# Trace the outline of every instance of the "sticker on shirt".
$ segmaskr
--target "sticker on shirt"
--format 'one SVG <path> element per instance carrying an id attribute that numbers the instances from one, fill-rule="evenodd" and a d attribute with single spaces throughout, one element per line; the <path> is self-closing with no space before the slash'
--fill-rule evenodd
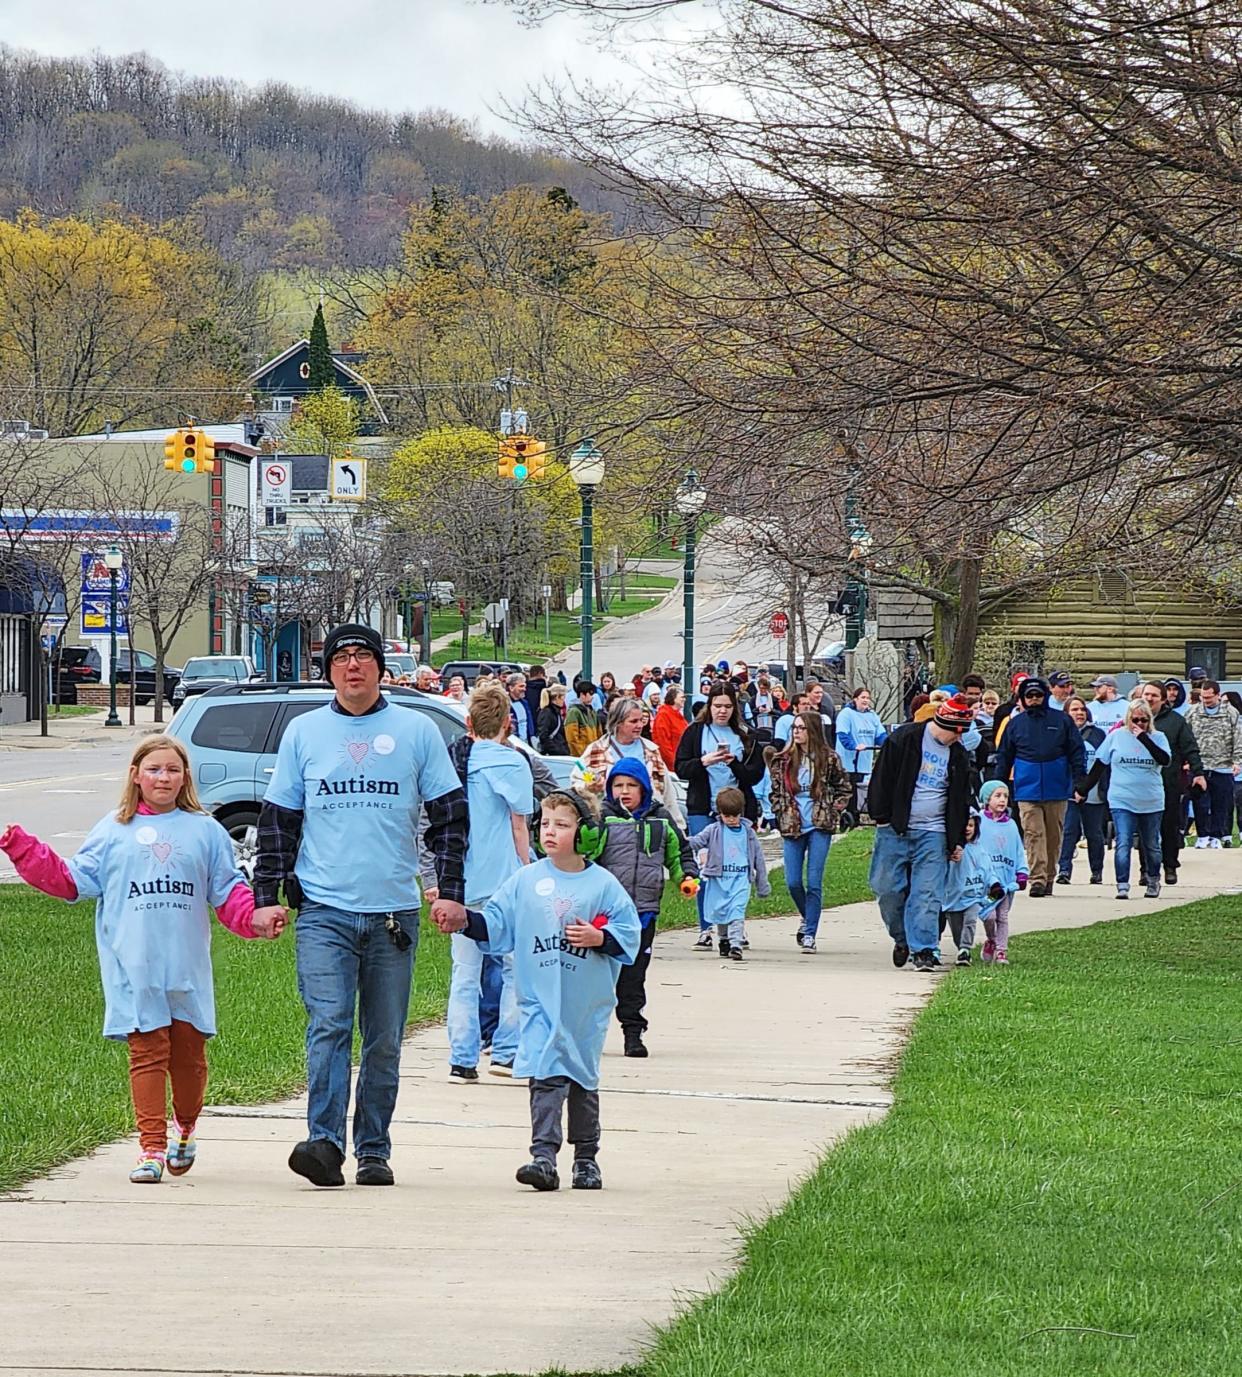
<path id="1" fill-rule="evenodd" d="M 555 890 L 555 880 L 549 877 L 546 877 L 536 882 L 535 887 L 535 893 L 541 897 L 547 897 L 553 894 Z"/>
<path id="2" fill-rule="evenodd" d="M 374 739 L 373 748 L 376 754 L 382 756 L 386 756 L 391 754 L 395 748 L 396 743 L 393 737 L 386 734 L 380 734 Z"/>

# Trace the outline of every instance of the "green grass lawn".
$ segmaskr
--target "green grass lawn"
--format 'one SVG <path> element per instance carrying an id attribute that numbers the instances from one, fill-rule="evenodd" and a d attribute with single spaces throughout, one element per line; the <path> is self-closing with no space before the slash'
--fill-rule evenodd
<path id="1" fill-rule="evenodd" d="M 1240 953 L 1236 898 L 1222 898 L 1076 931 L 1016 937 L 1010 969 L 953 971 L 916 1024 L 896 1081 L 894 1108 L 882 1123 L 848 1134 L 778 1215 L 748 1233 L 740 1273 L 659 1335 L 640 1377 L 821 1377 L 1165 1377 L 1242 1371 L 1239 1146 L 1242 1142 Z"/>
<path id="2" fill-rule="evenodd" d="M 68 906 L 13 884 L 0 887 L 0 1189 L 4 1189 L 132 1130 L 125 1047 L 100 1037 L 103 1009 L 93 928 L 93 904 Z M 293 1094 L 304 1081 L 304 1015 L 296 989 L 292 933 L 275 943 L 241 941 L 217 925 L 213 937 L 219 1035 L 210 1043 L 210 1103 L 251 1103 Z M 449 981 L 449 942 L 429 923 L 423 923 L 409 1017 L 414 1024 L 443 1018 Z M 829 902 L 842 903 L 859 897 L 870 833 L 853 833 L 835 846 L 827 867 Z M 661 913 L 661 928 L 694 924 L 695 906 L 669 886 Z M 793 913 L 793 905 L 778 871 L 771 898 L 755 903 L 753 913 Z"/>
<path id="3" fill-rule="evenodd" d="M 577 614 L 569 612 L 553 612 L 549 616 L 546 635 L 544 618 L 540 616 L 533 623 L 513 628 L 508 641 L 508 659 L 531 664 L 551 657 L 567 646 L 575 644 L 581 639 L 581 629 Z M 612 601 L 606 617 L 597 615 L 596 630 L 610 619 L 631 616 L 648 610 L 654 605 L 655 599 L 650 593 L 646 596 L 638 595 Z M 499 658 L 491 636 L 475 636 L 470 637 L 468 654 L 463 658 L 494 661 Z M 433 663 L 438 668 L 452 660 L 462 658 L 460 639 L 451 646 L 433 653 Z"/>
<path id="4" fill-rule="evenodd" d="M 68 704 L 48 706 L 48 718 L 52 720 L 95 715 L 104 713 L 105 709 L 86 705 Z M 119 708 L 125 706 L 119 704 Z"/>

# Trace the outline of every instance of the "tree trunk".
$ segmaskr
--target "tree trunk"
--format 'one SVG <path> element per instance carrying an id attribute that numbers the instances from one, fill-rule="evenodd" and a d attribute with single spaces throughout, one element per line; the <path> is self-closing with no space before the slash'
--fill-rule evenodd
<path id="1" fill-rule="evenodd" d="M 977 556 L 947 561 L 932 570 L 936 584 L 954 600 L 949 603 L 934 602 L 934 634 L 935 674 L 939 681 L 957 683 L 972 667 L 979 631 L 979 598 L 982 562 Z"/>

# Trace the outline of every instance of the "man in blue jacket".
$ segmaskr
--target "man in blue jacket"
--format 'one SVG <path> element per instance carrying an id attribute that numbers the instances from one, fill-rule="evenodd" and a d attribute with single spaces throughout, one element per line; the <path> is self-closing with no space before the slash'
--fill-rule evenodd
<path id="1" fill-rule="evenodd" d="M 1066 807 L 1085 763 L 1085 750 L 1079 730 L 1066 711 L 1048 711 L 1049 691 L 1046 681 L 1029 676 L 1019 684 L 1016 697 L 1023 711 L 1011 714 L 996 754 L 995 777 L 1008 783 L 1012 772 L 1011 799 L 1017 802 L 1029 865 L 1031 898 L 1051 896 L 1057 871 Z"/>

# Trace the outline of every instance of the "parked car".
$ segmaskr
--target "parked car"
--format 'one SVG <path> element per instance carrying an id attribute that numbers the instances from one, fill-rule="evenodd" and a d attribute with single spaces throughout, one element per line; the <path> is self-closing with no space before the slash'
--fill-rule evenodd
<path id="1" fill-rule="evenodd" d="M 196 788 L 203 804 L 229 831 L 241 867 L 249 877 L 256 852 L 259 811 L 275 766 L 277 750 L 286 728 L 295 718 L 332 700 L 333 691 L 326 683 L 292 682 L 288 683 L 250 682 L 219 685 L 183 703 L 167 730 L 184 743 L 190 755 Z M 452 701 L 399 685 L 383 690 L 400 707 L 428 714 L 448 744 L 466 731 L 466 709 Z M 558 788 L 568 788 L 573 761 L 565 757 L 540 757 L 552 771 Z M 510 743 L 527 754 L 536 754 L 514 737 Z"/>
<path id="2" fill-rule="evenodd" d="M 408 674 L 412 680 L 418 668 L 418 657 L 403 651 L 385 651 L 385 667 L 392 672 L 394 677 L 403 674 Z"/>
<path id="3" fill-rule="evenodd" d="M 480 669 L 486 664 L 497 674 L 502 675 L 515 672 L 525 672 L 525 667 L 515 662 L 495 660 L 491 661 L 450 661 L 439 670 L 441 681 L 446 686 L 453 675 L 462 675 L 465 679 L 467 687 L 472 688 Z"/>
<path id="4" fill-rule="evenodd" d="M 179 704 L 190 698 L 204 693 L 219 686 L 263 680 L 249 656 L 204 656 L 193 658 L 187 661 L 173 695 L 174 703 Z"/>
<path id="5" fill-rule="evenodd" d="M 78 685 L 103 683 L 101 655 L 94 646 L 64 646 L 61 650 L 57 675 L 57 701 L 64 704 L 76 703 Z M 135 685 L 135 700 L 140 705 L 148 704 L 154 700 L 156 660 L 152 653 L 141 650 L 130 652 L 128 648 L 117 648 L 117 684 L 128 685 L 133 677 Z M 176 686 L 182 676 L 179 669 L 165 665 L 163 680 L 163 693 L 166 701 L 173 704 Z"/>

